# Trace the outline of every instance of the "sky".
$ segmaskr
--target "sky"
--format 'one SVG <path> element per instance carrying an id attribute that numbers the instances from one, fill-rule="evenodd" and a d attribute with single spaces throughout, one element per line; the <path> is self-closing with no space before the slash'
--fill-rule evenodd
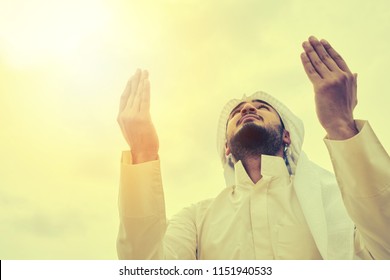
<path id="1" fill-rule="evenodd" d="M 326 1 L 282 0 L 215 1 L 175 0 L 168 1 L 82 0 L 55 1 L 43 0 L 0 0 L 0 259 L 116 259 L 115 241 L 119 223 L 117 205 L 120 159 L 122 151 L 128 148 L 116 121 L 120 97 L 129 77 L 139 68 L 149 70 L 151 86 L 151 114 L 159 136 L 161 165 L 168 217 L 190 204 L 217 195 L 224 187 L 223 171 L 216 148 L 216 130 L 220 111 L 227 101 L 260 90 L 270 93 L 290 107 L 304 122 L 306 134 L 303 148 L 311 159 L 329 170 L 333 169 L 323 141 L 325 134 L 316 117 L 312 87 L 300 63 L 301 43 L 311 35 L 327 39 L 344 58 L 352 71 L 358 73 L 358 104 L 354 113 L 355 118 L 368 120 L 387 151 L 390 147 L 390 135 L 386 123 L 390 101 L 388 77 L 390 14 L 390 2 L 385 0 L 366 2 L 331 0 Z"/>

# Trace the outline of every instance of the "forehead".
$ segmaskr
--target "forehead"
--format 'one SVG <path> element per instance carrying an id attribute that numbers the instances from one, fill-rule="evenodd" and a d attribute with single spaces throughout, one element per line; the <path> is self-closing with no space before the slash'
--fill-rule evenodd
<path id="1" fill-rule="evenodd" d="M 254 105 L 258 105 L 262 104 L 267 106 L 271 108 L 271 110 L 277 113 L 277 111 L 268 103 L 262 100 L 256 99 L 255 99 L 251 101 L 245 101 L 241 102 L 237 105 L 231 110 L 230 114 L 236 110 L 239 109 L 247 103 L 252 103 Z"/>

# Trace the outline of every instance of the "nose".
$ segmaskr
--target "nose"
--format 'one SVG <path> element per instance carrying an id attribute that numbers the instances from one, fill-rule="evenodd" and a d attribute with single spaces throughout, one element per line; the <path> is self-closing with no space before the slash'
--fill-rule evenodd
<path id="1" fill-rule="evenodd" d="M 241 109 L 241 115 L 252 114 L 256 114 L 256 109 L 257 111 L 256 107 L 255 107 L 250 103 L 246 103 Z"/>

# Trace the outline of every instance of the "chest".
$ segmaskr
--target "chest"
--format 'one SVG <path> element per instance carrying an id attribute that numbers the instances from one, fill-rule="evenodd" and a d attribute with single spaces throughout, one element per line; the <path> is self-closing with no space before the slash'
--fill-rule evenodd
<path id="1" fill-rule="evenodd" d="M 293 189 L 283 190 L 264 188 L 260 189 L 248 190 L 238 188 L 232 192 L 228 192 L 216 198 L 206 212 L 198 228 L 198 258 L 203 259 L 321 259 L 321 258 L 296 197 Z"/>

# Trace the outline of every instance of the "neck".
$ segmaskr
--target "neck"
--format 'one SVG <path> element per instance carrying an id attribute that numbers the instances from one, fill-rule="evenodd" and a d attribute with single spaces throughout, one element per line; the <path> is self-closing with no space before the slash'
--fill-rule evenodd
<path id="1" fill-rule="evenodd" d="M 241 160 L 241 161 L 246 172 L 253 182 L 255 184 L 262 178 L 261 171 L 261 155 L 259 156 L 248 156 Z M 279 156 L 283 158 L 283 151 L 282 149 L 274 156 Z"/>
<path id="2" fill-rule="evenodd" d="M 246 172 L 253 182 L 255 184 L 262 178 L 261 171 L 261 156 L 258 156 L 254 157 L 248 157 L 242 160 L 241 160 Z"/>

